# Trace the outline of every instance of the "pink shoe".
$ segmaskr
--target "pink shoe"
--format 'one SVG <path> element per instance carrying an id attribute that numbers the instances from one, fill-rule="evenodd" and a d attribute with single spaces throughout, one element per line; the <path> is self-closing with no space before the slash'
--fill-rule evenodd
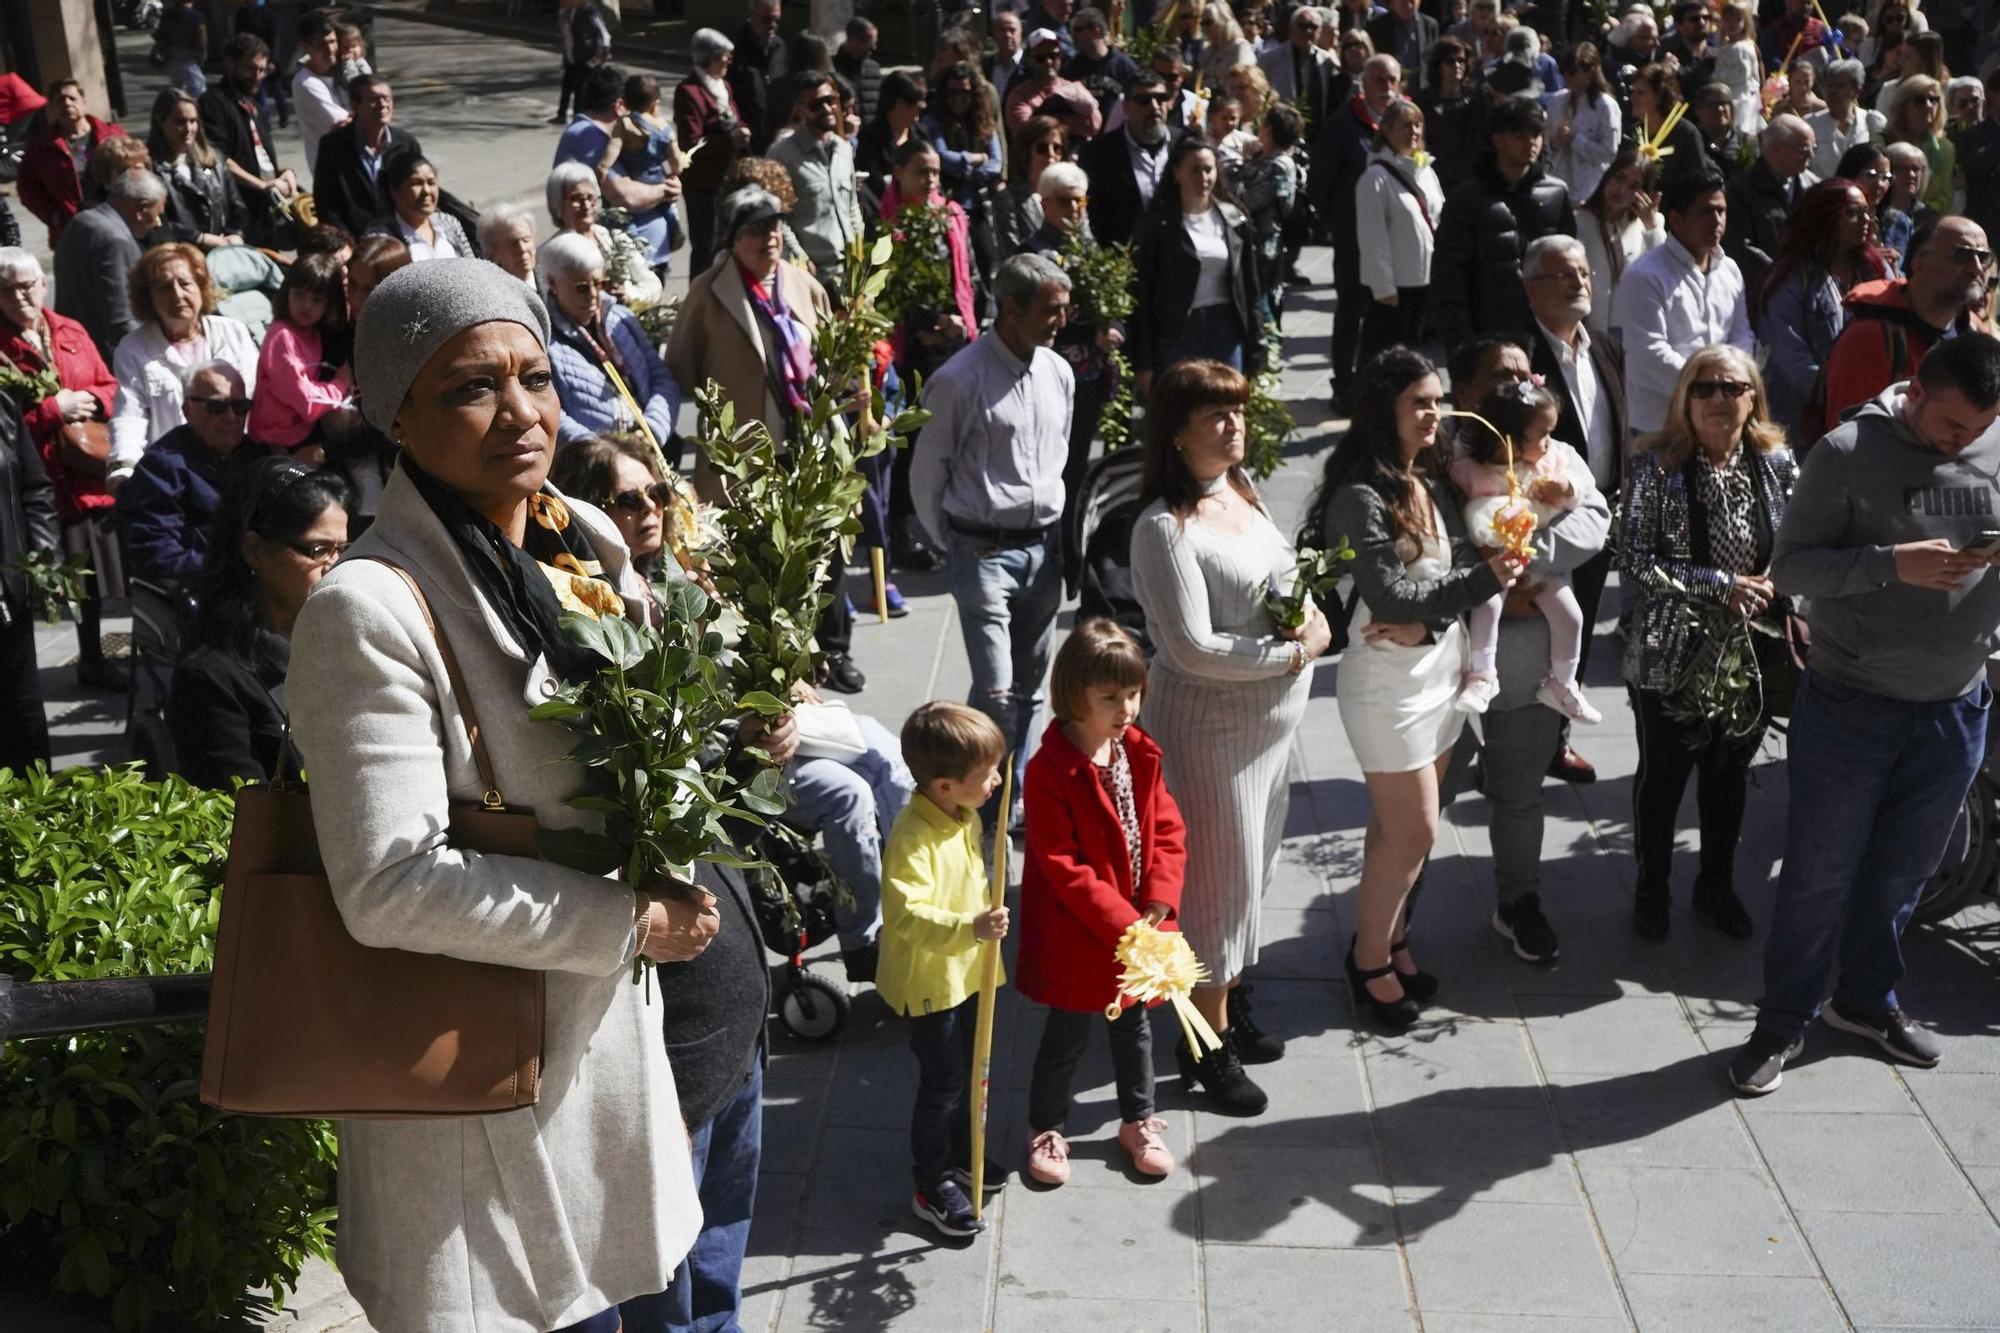
<path id="1" fill-rule="evenodd" d="M 1122 1123 L 1118 1137 L 1120 1145 L 1130 1156 L 1134 1166 L 1141 1174 L 1157 1177 L 1165 1177 L 1173 1171 L 1176 1162 L 1162 1138 L 1167 1127 L 1165 1120 L 1156 1117 L 1140 1121 Z"/>
<path id="2" fill-rule="evenodd" d="M 1045 1185 L 1059 1186 L 1067 1182 L 1070 1177 L 1069 1144 L 1059 1131 L 1051 1130 L 1036 1135 L 1030 1144 L 1027 1170 L 1033 1179 Z"/>

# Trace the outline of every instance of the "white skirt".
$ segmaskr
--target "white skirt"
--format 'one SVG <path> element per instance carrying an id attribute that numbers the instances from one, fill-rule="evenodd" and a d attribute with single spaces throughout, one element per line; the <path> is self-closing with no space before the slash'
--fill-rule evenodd
<path id="1" fill-rule="evenodd" d="M 1467 635 L 1456 620 L 1435 643 L 1409 648 L 1393 644 L 1365 644 L 1360 630 L 1368 621 L 1365 607 L 1357 607 L 1351 640 L 1340 661 L 1337 698 L 1338 710 L 1363 773 L 1402 773 L 1428 767 L 1455 745 L 1467 716 L 1453 707 L 1467 659 Z"/>

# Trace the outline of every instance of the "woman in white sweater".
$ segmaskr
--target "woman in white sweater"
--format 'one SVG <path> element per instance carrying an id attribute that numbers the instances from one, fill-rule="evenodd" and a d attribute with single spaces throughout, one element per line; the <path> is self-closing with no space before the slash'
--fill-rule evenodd
<path id="1" fill-rule="evenodd" d="M 1418 345 L 1422 338 L 1436 226 L 1444 204 L 1443 190 L 1424 150 L 1424 115 L 1414 102 L 1398 98 L 1384 111 L 1374 141 L 1374 150 L 1356 188 L 1357 233 L 1362 279 L 1375 300 L 1364 326 L 1363 361 L 1382 348 L 1398 344 Z"/>
<path id="2" fill-rule="evenodd" d="M 1627 144 L 1618 150 L 1594 191 L 1576 211 L 1578 239 L 1583 243 L 1592 274 L 1594 299 L 1586 325 L 1593 337 L 1616 337 L 1610 318 L 1617 287 L 1632 262 L 1665 241 L 1666 233 L 1658 204 L 1658 168 L 1641 160 L 1634 145 Z"/>
<path id="3" fill-rule="evenodd" d="M 200 249 L 186 243 L 167 243 L 145 252 L 128 276 L 130 307 L 140 322 L 115 348 L 111 367 L 120 387 L 111 423 L 110 480 L 128 478 L 151 443 L 182 423 L 185 381 L 193 368 L 215 360 L 227 361 L 240 373 L 246 398 L 254 394 L 260 352 L 246 325 L 216 313 L 219 297 Z"/>
<path id="4" fill-rule="evenodd" d="M 1622 127 L 1622 114 L 1606 80 L 1597 47 L 1585 41 L 1574 48 L 1567 87 L 1551 96 L 1548 105 L 1548 144 L 1552 172 L 1569 186 L 1571 199 L 1589 199 L 1619 147 Z"/>

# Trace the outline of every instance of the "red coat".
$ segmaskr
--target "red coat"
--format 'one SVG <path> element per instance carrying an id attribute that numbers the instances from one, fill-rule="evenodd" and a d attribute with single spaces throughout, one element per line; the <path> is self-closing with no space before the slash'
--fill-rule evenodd
<path id="1" fill-rule="evenodd" d="M 49 245 L 53 249 L 65 224 L 83 207 L 84 187 L 67 145 L 50 123 L 37 133 L 25 148 L 16 189 L 24 206 L 49 227 Z M 93 148 L 108 138 L 126 136 L 123 127 L 88 116 Z"/>
<path id="2" fill-rule="evenodd" d="M 1117 995 L 1114 950 L 1127 927 L 1142 915 L 1140 903 L 1160 901 L 1173 910 L 1161 928 L 1172 929 L 1182 894 L 1185 863 L 1185 824 L 1163 780 L 1159 745 L 1134 725 L 1124 736 L 1141 830 L 1142 881 L 1136 892 L 1131 881 L 1130 857 L 1117 812 L 1088 758 L 1069 741 L 1059 721 L 1051 724 L 1025 773 L 1026 838 L 1015 985 L 1027 998 L 1064 1010 L 1101 1013 Z"/>
<path id="3" fill-rule="evenodd" d="M 93 510 L 108 509 L 115 503 L 99 478 L 80 476 L 64 469 L 57 454 L 56 435 L 62 418 L 54 395 L 26 407 L 22 415 L 54 486 L 59 519 L 74 520 Z M 59 380 L 64 389 L 85 391 L 97 397 L 103 406 L 103 418 L 108 421 L 116 405 L 117 383 L 82 324 L 45 307 L 42 313 Z M 47 364 L 16 327 L 0 319 L 0 352 L 28 373 L 42 370 Z"/>

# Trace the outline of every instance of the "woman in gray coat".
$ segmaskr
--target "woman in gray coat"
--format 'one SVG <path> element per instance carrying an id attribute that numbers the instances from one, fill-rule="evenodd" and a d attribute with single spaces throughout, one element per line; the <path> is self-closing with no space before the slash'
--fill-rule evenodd
<path id="1" fill-rule="evenodd" d="M 644 893 L 548 862 L 460 851 L 445 845 L 449 803 L 481 795 L 464 717 L 419 604 L 385 559 L 413 575 L 457 657 L 506 801 L 531 808 L 545 830 L 591 820 L 567 805 L 583 786 L 563 729 L 528 719 L 528 708 L 597 667 L 557 626 L 563 607 L 625 612 L 647 595 L 609 518 L 546 487 L 561 412 L 546 351 L 549 315 L 529 287 L 483 261 L 446 259 L 404 268 L 376 287 L 357 328 L 355 361 L 364 417 L 403 448 L 371 529 L 308 599 L 295 628 L 287 695 L 334 896 L 357 941 L 546 971 L 542 1096 L 533 1108 L 470 1119 L 341 1122 L 339 1266 L 372 1325 L 384 1333 L 457 1329 L 504 1333 L 616 1329 L 619 1302 L 664 1290 L 702 1225 L 686 1132 L 658 1021 L 629 975 L 635 955 L 672 962 L 698 956 L 717 929 L 713 899 L 694 890 Z"/>

